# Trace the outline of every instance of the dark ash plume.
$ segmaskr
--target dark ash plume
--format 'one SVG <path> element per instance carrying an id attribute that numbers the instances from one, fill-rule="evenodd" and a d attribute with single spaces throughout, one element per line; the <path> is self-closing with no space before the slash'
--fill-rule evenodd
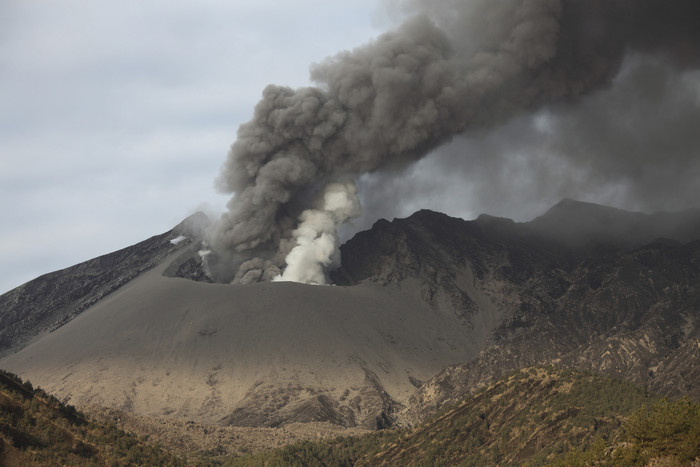
<path id="1" fill-rule="evenodd" d="M 330 183 L 380 169 L 410 163 L 468 129 L 498 124 L 516 115 L 551 102 L 570 101 L 605 84 L 615 76 L 626 52 L 638 50 L 667 54 L 677 67 L 697 66 L 700 10 L 697 1 L 624 0 L 476 0 L 468 2 L 407 2 L 405 7 L 418 14 L 395 30 L 362 47 L 339 54 L 312 68 L 311 77 L 319 85 L 296 90 L 272 85 L 265 89 L 251 121 L 241 126 L 216 184 L 222 191 L 234 193 L 211 241 L 220 268 L 216 280 L 250 277 L 270 280 L 284 269 L 285 258 L 295 246 L 293 235 L 300 215 L 316 197 L 317 193 Z"/>

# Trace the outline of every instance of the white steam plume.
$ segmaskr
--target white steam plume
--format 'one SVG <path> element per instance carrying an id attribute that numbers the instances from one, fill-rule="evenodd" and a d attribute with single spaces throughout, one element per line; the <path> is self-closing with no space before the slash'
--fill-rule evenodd
<path id="1" fill-rule="evenodd" d="M 340 257 L 339 252 L 338 227 L 350 219 L 357 217 L 361 214 L 360 204 L 357 194 L 357 190 L 354 182 L 330 183 L 324 189 L 320 208 L 303 211 L 299 217 L 300 225 L 291 233 L 296 243 L 285 259 L 286 267 L 283 273 L 274 279 L 278 281 L 290 281 L 317 284 L 326 284 L 326 278 L 325 271 L 332 267 L 339 265 Z"/>

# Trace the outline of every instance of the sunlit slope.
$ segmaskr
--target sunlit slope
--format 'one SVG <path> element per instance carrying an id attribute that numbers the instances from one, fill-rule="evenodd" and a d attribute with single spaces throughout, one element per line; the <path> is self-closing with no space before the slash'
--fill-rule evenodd
<path id="1" fill-rule="evenodd" d="M 212 422 L 257 425 L 275 425 L 288 420 L 329 420 L 346 425 L 388 423 L 388 418 L 418 385 L 446 365 L 467 360 L 481 348 L 494 320 L 485 319 L 468 326 L 451 311 L 427 306 L 409 280 L 386 288 L 372 283 L 353 287 L 311 286 L 294 283 L 265 283 L 249 286 L 212 284 L 162 276 L 163 264 L 129 283 L 67 324 L 23 350 L 1 361 L 1 366 L 26 378 L 76 405 L 96 404 L 123 408 L 143 414 L 179 416 Z"/>

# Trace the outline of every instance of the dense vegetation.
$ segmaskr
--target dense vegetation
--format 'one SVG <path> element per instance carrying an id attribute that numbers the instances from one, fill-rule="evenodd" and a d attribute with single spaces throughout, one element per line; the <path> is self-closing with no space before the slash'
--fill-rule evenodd
<path id="1" fill-rule="evenodd" d="M 328 442 L 303 442 L 270 452 L 233 459 L 226 464 L 232 466 L 271 466 L 294 465 L 300 466 L 403 465 L 427 466 L 436 465 L 462 465 L 469 466 L 510 464 L 526 465 L 645 465 L 653 459 L 661 459 L 669 465 L 683 465 L 700 456 L 699 435 L 700 431 L 699 404 L 684 400 L 672 402 L 649 393 L 627 382 L 578 372 L 533 368 L 515 373 L 467 399 L 457 406 L 448 408 L 414 429 L 374 434 L 352 438 L 342 438 Z"/>
<path id="2" fill-rule="evenodd" d="M 655 461 L 668 466 L 681 465 L 689 465 L 700 457 L 700 405 L 685 398 L 675 402 L 664 399 L 656 402 L 650 407 L 644 406 L 631 415 L 624 426 L 625 430 L 622 438 L 624 442 L 616 444 L 606 443 L 601 437 L 585 449 L 573 449 L 560 464 L 568 466 L 601 465 L 644 466 Z"/>
<path id="3" fill-rule="evenodd" d="M 364 458 L 372 454 L 378 453 L 388 445 L 395 443 L 402 433 L 398 431 L 387 430 L 361 436 L 349 437 L 342 437 L 329 441 L 305 441 L 267 452 L 230 459 L 222 465 L 229 467 L 264 466 L 351 466 L 356 465 Z"/>
<path id="4" fill-rule="evenodd" d="M 151 445 L 111 425 L 93 423 L 71 405 L 64 404 L 42 390 L 33 388 L 30 382 L 23 382 L 15 375 L 0 370 L 0 466 L 52 465 L 111 465 L 115 466 L 138 465 L 184 465 L 183 461 L 156 446 Z"/>
<path id="5" fill-rule="evenodd" d="M 569 466 L 602 465 L 688 465 L 700 458 L 700 404 L 686 399 L 671 401 L 649 393 L 627 382 L 585 373 L 547 368 L 531 368 L 514 373 L 454 406 L 447 408 L 413 429 L 381 431 L 362 436 L 338 438 L 330 441 L 302 442 L 271 451 L 223 460 L 219 457 L 190 459 L 190 463 L 199 465 L 254 466 L 455 465 L 474 466 L 503 464 Z M 0 371 L 0 465 L 185 465 L 186 461 L 110 425 L 93 422 L 76 410 L 11 374 Z"/>

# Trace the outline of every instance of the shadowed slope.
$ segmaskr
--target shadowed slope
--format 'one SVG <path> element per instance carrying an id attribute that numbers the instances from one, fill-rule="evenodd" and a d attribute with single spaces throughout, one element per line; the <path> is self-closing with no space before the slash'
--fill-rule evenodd
<path id="1" fill-rule="evenodd" d="M 409 403 L 407 418 L 416 421 L 446 403 L 453 403 L 477 387 L 518 368 L 547 363 L 611 374 L 672 396 L 687 394 L 699 399 L 700 329 L 697 317 L 700 300 L 700 241 L 686 241 L 700 236 L 698 211 L 645 215 L 567 199 L 533 222 L 524 223 L 483 215 L 471 222 L 424 210 L 394 222 L 380 221 L 370 231 L 362 232 L 342 247 L 343 265 L 335 277 L 347 283 L 373 282 L 391 284 L 418 278 L 423 299 L 429 304 L 438 302 L 432 292 L 440 289 L 451 297 L 456 310 L 462 310 L 465 321 L 488 314 L 485 304 L 496 309 L 501 320 L 476 358 L 445 369 L 423 385 Z"/>
<path id="2" fill-rule="evenodd" d="M 700 238 L 700 210 L 696 209 L 673 213 L 660 212 L 649 215 L 638 212 L 632 212 L 600 205 L 565 199 L 554 206 L 543 215 L 528 223 L 528 227 L 545 238 L 560 241 L 572 246 L 581 246 L 594 243 L 602 243 L 624 248 L 632 248 L 642 246 L 661 238 L 672 239 L 683 243 Z"/>

